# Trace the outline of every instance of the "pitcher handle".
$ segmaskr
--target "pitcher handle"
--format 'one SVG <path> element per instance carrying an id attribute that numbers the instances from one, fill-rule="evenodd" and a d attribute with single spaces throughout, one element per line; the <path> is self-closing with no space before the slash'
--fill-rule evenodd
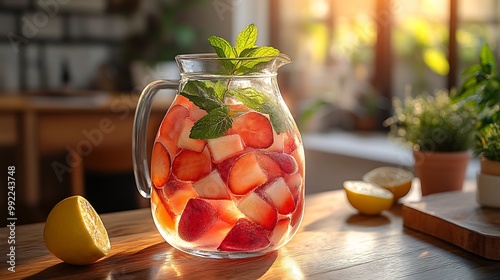
<path id="1" fill-rule="evenodd" d="M 172 89 L 177 90 L 179 86 L 179 82 L 175 81 L 161 80 L 157 80 L 148 84 L 143 90 L 138 101 L 137 108 L 135 113 L 132 140 L 132 156 L 136 185 L 139 192 L 144 198 L 149 198 L 151 193 L 151 179 L 148 165 L 147 144 L 147 127 L 153 99 L 160 89 Z"/>

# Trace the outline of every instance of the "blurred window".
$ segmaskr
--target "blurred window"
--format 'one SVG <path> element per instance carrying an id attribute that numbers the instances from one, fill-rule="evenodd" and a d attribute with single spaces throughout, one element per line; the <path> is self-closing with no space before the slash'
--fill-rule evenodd
<path id="1" fill-rule="evenodd" d="M 296 61 L 287 69 L 285 85 L 289 94 L 287 98 L 296 115 L 308 110 L 312 111 L 321 104 L 328 104 L 338 110 L 350 112 L 355 116 L 374 115 L 379 122 L 390 113 L 390 97 L 403 96 L 409 85 L 414 93 L 427 92 L 431 93 L 438 89 L 457 87 L 462 82 L 461 72 L 470 65 L 478 62 L 481 45 L 487 42 L 494 51 L 499 40 L 500 0 L 352 0 L 348 1 L 334 0 L 271 0 L 271 43 L 290 56 Z"/>

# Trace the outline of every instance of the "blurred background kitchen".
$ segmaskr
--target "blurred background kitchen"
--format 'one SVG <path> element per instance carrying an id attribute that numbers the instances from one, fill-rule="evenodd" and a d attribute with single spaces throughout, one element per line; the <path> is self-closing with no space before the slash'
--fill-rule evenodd
<path id="1" fill-rule="evenodd" d="M 486 41 L 497 54 L 499 38 L 500 2 L 493 0 L 349 0 L 103 0 L 0 0 L 0 163 L 5 175 L 8 166 L 16 167 L 16 212 L 20 223 L 43 221 L 54 204 L 72 194 L 84 194 L 100 213 L 146 207 L 147 200 L 138 198 L 131 164 L 131 139 L 133 115 L 139 92 L 150 81 L 161 78 L 179 79 L 174 56 L 183 53 L 211 52 L 207 39 L 211 34 L 234 40 L 237 33 L 248 24 L 255 23 L 260 31 L 258 45 L 272 45 L 294 58 L 294 63 L 280 69 L 279 80 L 283 95 L 303 134 L 306 149 L 307 193 L 341 188 L 342 180 L 358 178 L 373 167 L 381 165 L 411 166 L 409 151 L 389 141 L 382 123 L 391 113 L 391 97 L 404 95 L 409 86 L 417 92 L 456 87 L 463 80 L 459 73 L 478 60 L 480 48 Z M 150 140 L 154 135 L 174 93 L 166 92 L 158 98 L 150 120 Z M 6 188 L 1 193 L 2 209 L 6 209 Z"/>

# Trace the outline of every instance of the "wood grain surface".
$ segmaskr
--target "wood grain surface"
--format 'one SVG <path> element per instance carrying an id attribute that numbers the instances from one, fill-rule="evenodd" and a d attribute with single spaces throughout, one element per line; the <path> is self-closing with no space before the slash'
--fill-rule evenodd
<path id="1" fill-rule="evenodd" d="M 449 243 L 403 227 L 401 204 L 397 204 L 380 216 L 370 217 L 359 215 L 348 203 L 343 191 L 333 191 L 307 196 L 305 218 L 298 233 L 290 243 L 276 252 L 257 258 L 234 260 L 214 260 L 191 256 L 174 249 L 163 240 L 154 226 L 149 209 L 145 209 L 102 215 L 103 221 L 109 232 L 112 248 L 108 256 L 89 266 L 76 266 L 65 264 L 48 252 L 43 243 L 43 224 L 34 224 L 16 227 L 16 272 L 9 272 L 5 261 L 7 248 L 2 246 L 2 259 L 0 279 L 212 279 L 416 279 L 494 279 L 500 277 L 500 262 L 478 256 Z M 8 232 L 6 228 L 1 228 L 2 245 Z"/>
<path id="2" fill-rule="evenodd" d="M 403 216 L 404 226 L 429 234 L 451 243 L 483 257 L 500 261 L 500 209 L 488 208 L 480 207 L 476 201 L 475 196 L 475 192 L 451 192 L 436 194 L 425 197 L 422 201 L 410 203 L 403 205 Z"/>

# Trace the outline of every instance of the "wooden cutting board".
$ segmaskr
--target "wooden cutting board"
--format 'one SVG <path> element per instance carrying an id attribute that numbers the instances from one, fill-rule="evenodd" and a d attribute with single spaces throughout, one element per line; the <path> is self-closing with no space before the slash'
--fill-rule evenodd
<path id="1" fill-rule="evenodd" d="M 476 203 L 475 192 L 449 192 L 426 196 L 419 202 L 404 203 L 402 212 L 404 226 L 422 232 L 449 242 L 471 252 L 489 259 L 500 260 L 500 209 L 490 208 L 482 208 Z"/>

